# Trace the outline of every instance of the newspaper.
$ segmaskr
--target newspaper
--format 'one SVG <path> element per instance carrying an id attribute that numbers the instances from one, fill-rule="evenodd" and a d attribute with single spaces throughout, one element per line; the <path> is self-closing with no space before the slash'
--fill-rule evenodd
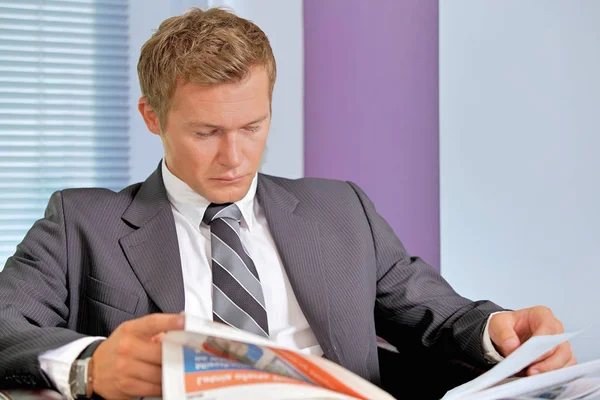
<path id="1" fill-rule="evenodd" d="M 267 339 L 220 324 L 186 315 L 185 331 L 169 331 L 163 338 L 163 400 L 198 399 L 348 399 L 394 399 L 389 394 L 355 374 L 324 358 L 300 353 L 281 346 Z"/>
<path id="2" fill-rule="evenodd" d="M 505 399 L 588 399 L 597 398 L 600 378 L 592 376 L 600 373 L 600 360 L 596 360 L 553 371 L 527 377 L 515 378 L 516 374 L 523 370 L 540 357 L 558 345 L 573 338 L 581 332 L 532 337 L 502 361 L 480 376 L 446 393 L 442 400 L 482 400 Z"/>
<path id="3" fill-rule="evenodd" d="M 265 338 L 221 324 L 187 315 L 185 330 L 167 332 L 163 338 L 163 400 L 195 399 L 212 400 L 245 398 L 243 399 L 362 399 L 385 400 L 394 398 L 378 387 L 344 368 L 324 358 L 306 354 L 287 348 Z M 593 398 L 600 393 L 600 378 L 589 377 L 595 373 L 600 374 L 600 360 L 524 378 L 514 378 L 515 374 L 557 345 L 571 338 L 576 334 L 564 334 L 534 337 L 489 371 L 477 378 L 448 392 L 442 400 L 545 399 L 574 399 Z"/>

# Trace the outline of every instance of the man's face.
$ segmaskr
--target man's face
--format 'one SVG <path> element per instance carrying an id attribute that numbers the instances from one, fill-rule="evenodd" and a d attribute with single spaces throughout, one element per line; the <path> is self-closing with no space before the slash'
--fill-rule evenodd
<path id="1" fill-rule="evenodd" d="M 179 84 L 173 96 L 167 119 L 167 123 L 161 136 L 167 166 L 172 173 L 209 201 L 219 204 L 238 201 L 245 196 L 258 169 L 270 126 L 269 80 L 265 69 L 261 67 L 253 67 L 249 78 L 240 83 L 205 86 L 193 83 Z M 156 124 L 151 121 L 156 115 L 141 100 L 140 109 L 150 130 L 154 133 L 159 133 Z"/>

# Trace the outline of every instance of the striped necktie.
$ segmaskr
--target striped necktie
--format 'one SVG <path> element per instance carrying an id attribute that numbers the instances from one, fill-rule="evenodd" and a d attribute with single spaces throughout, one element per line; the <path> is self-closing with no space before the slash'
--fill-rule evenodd
<path id="1" fill-rule="evenodd" d="M 202 221 L 210 226 L 211 238 L 213 312 L 213 320 L 227 324 L 265 337 L 269 336 L 267 315 L 263 293 L 258 273 L 252 260 L 241 242 L 239 232 L 242 215 L 237 205 L 230 203 L 225 204 L 212 204 L 207 208 Z"/>

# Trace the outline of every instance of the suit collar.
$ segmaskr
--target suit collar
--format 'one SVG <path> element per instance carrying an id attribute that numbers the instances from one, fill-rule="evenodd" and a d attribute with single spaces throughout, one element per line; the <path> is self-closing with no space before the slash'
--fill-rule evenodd
<path id="1" fill-rule="evenodd" d="M 286 212 L 293 213 L 298 205 L 299 201 L 293 194 L 278 184 L 275 177 L 263 174 L 258 174 L 258 181 L 257 196 L 261 204 L 266 203 L 271 203 Z"/>
<path id="2" fill-rule="evenodd" d="M 163 180 L 161 166 L 160 162 L 158 167 L 142 184 L 131 203 L 122 216 L 125 221 L 138 228 L 144 225 L 154 217 L 158 213 L 165 208 L 169 208 L 170 206 Z"/>
<path id="3" fill-rule="evenodd" d="M 311 208 L 305 208 L 295 195 L 276 182 L 281 179 L 259 174 L 258 191 L 258 200 L 264 211 L 271 232 L 291 285 L 301 308 L 326 357 L 335 362 L 340 362 L 340 356 L 334 344 L 330 323 L 329 292 L 324 269 L 321 244 L 322 238 L 318 221 L 311 218 Z"/>
<path id="4" fill-rule="evenodd" d="M 161 161 L 156 169 L 142 184 L 129 207 L 127 208 L 122 217 L 125 221 L 138 228 L 145 224 L 164 208 L 170 208 L 170 203 L 164 181 Z M 257 179 L 256 197 L 265 201 L 272 202 L 278 207 L 287 212 L 294 212 L 299 201 L 294 195 L 276 183 L 273 177 L 259 173 Z"/>
<path id="5" fill-rule="evenodd" d="M 195 191 L 186 183 L 173 174 L 163 160 L 161 167 L 162 177 L 168 200 L 172 206 L 188 220 L 194 227 L 200 227 L 205 211 L 211 203 L 210 201 Z M 242 214 L 242 223 L 252 232 L 253 226 L 255 222 L 254 211 L 254 206 L 257 188 L 257 177 L 255 174 L 247 194 L 240 200 L 235 202 Z"/>
<path id="6" fill-rule="evenodd" d="M 321 235 L 318 221 L 312 219 L 310 209 L 302 208 L 302 204 L 296 196 L 277 182 L 279 179 L 266 175 L 258 174 L 257 199 L 262 207 L 278 251 L 299 304 L 327 358 L 335 362 L 340 362 L 340 356 L 334 344 L 330 325 L 329 294 L 321 253 Z M 150 297 L 162 312 L 177 313 L 185 309 L 184 287 L 178 241 L 173 215 L 167 195 L 159 165 L 158 169 L 143 183 L 131 204 L 123 215 L 123 219 L 138 229 L 120 239 L 119 242 L 134 272 Z"/>
<path id="7" fill-rule="evenodd" d="M 178 241 L 173 214 L 166 193 L 162 177 L 160 165 L 141 186 L 130 205 L 122 216 L 123 219 L 137 229 L 119 240 L 122 249 L 134 272 L 146 291 L 148 295 L 161 311 L 168 313 L 178 313 L 184 310 L 185 304 L 183 279 Z"/>

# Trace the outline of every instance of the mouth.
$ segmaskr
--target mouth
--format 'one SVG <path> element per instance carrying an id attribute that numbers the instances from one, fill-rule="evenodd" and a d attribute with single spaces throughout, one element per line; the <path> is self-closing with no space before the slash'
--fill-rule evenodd
<path id="1" fill-rule="evenodd" d="M 237 183 L 243 180 L 246 176 L 247 175 L 238 175 L 236 176 L 227 176 L 215 178 L 212 178 L 212 180 L 221 183 L 225 183 L 229 184 L 233 183 Z"/>

